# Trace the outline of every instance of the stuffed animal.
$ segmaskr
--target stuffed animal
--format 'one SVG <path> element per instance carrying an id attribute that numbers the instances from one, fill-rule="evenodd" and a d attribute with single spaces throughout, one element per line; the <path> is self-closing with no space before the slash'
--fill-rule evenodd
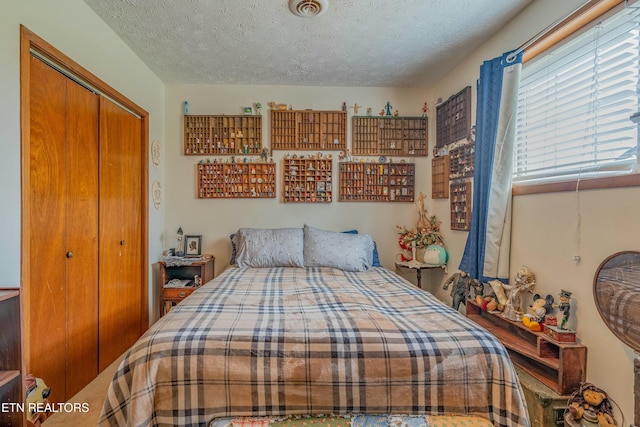
<path id="1" fill-rule="evenodd" d="M 489 312 L 501 311 L 504 307 L 498 300 L 495 296 L 491 295 L 484 296 L 480 295 L 476 295 L 475 300 L 478 305 L 484 310 L 491 311 Z"/>
<path id="2" fill-rule="evenodd" d="M 570 397 L 568 401 L 568 406 L 565 412 L 565 422 L 570 426 L 582 426 L 579 420 L 583 419 L 592 423 L 596 423 L 601 427 L 614 427 L 617 425 L 613 415 L 613 409 L 610 401 L 606 393 L 592 384 L 585 382 L 580 385 L 579 389 L 574 392 Z"/>
<path id="3" fill-rule="evenodd" d="M 524 314 L 522 318 L 522 323 L 530 329 L 530 330 L 538 332 L 542 330 L 541 324 L 544 320 L 546 315 L 552 308 L 554 300 L 553 296 L 548 295 L 543 299 L 540 294 L 535 294 L 533 298 L 533 303 L 528 308 L 527 313 Z"/>
<path id="4" fill-rule="evenodd" d="M 36 411 L 36 409 L 44 407 L 48 402 L 48 398 L 50 394 L 51 390 L 41 378 L 37 378 L 32 374 L 27 374 L 25 377 L 26 401 L 28 410 L 27 417 L 28 426 L 40 426 L 47 418 L 49 414 L 45 411 L 41 412 Z"/>

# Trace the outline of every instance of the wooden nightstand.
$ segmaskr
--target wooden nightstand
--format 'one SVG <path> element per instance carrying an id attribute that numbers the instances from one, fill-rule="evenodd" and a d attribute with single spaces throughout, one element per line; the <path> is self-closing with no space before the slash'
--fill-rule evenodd
<path id="1" fill-rule="evenodd" d="M 167 266 L 165 261 L 158 262 L 161 287 L 159 300 L 160 306 L 159 312 L 161 317 L 175 305 L 191 294 L 197 287 L 191 286 L 180 288 L 166 288 L 164 285 L 172 279 L 193 280 L 197 274 L 201 279 L 201 285 L 213 279 L 214 275 L 214 265 L 215 257 L 211 257 L 203 260 L 195 261 L 189 265 L 173 266 Z"/>
<path id="2" fill-rule="evenodd" d="M 441 266 L 421 263 L 420 262 L 406 261 L 399 261 L 395 263 L 396 268 L 407 268 L 416 271 L 417 287 L 422 289 L 421 282 L 422 274 L 422 270 L 427 270 L 437 268 L 442 268 L 446 270 L 446 264 Z"/>

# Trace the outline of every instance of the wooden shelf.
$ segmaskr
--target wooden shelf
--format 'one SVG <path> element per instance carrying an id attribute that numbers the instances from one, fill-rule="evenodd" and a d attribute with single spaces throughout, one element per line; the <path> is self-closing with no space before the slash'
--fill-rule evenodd
<path id="1" fill-rule="evenodd" d="M 451 229 L 454 230 L 468 231 L 470 229 L 471 221 L 471 203 L 472 185 L 470 181 L 463 180 L 463 181 L 450 182 L 450 203 L 451 225 Z"/>
<path id="2" fill-rule="evenodd" d="M 257 163 L 200 163 L 196 165 L 197 179 L 197 197 L 201 199 L 216 198 L 276 198 L 276 164 L 272 162 L 266 163 L 259 162 Z"/>
<path id="3" fill-rule="evenodd" d="M 184 155 L 213 155 L 236 154 L 260 154 L 262 150 L 262 116 L 252 115 L 185 115 L 184 120 Z"/>
<path id="4" fill-rule="evenodd" d="M 559 343 L 541 332 L 532 331 L 519 322 L 514 322 L 504 318 L 499 314 L 494 314 L 482 309 L 475 301 L 467 299 L 466 304 L 466 312 L 467 316 L 496 336 L 507 349 L 513 362 L 543 384 L 560 394 L 567 395 L 577 388 L 586 377 L 586 347 L 580 344 L 572 343 Z"/>
<path id="5" fill-rule="evenodd" d="M 23 385 L 24 374 L 23 368 L 20 291 L 16 289 L 0 289 L 0 324 L 4 328 L 0 338 L 0 404 L 23 404 L 25 399 Z M 22 411 L 11 410 L 0 412 L 0 425 L 21 426 L 25 424 L 25 415 Z"/>
<path id="6" fill-rule="evenodd" d="M 452 180 L 470 177 L 474 176 L 475 144 L 472 142 L 468 142 L 453 148 L 449 152 L 450 164 L 449 179 Z"/>
<path id="7" fill-rule="evenodd" d="M 316 158 L 309 157 L 305 158 L 287 158 L 283 159 L 283 186 L 282 201 L 286 203 L 331 203 L 333 196 L 332 185 L 332 160 L 329 158 Z"/>
<path id="8" fill-rule="evenodd" d="M 352 121 L 352 154 L 357 155 L 379 155 L 402 156 L 428 156 L 428 117 L 360 116 L 353 116 Z"/>
<path id="9" fill-rule="evenodd" d="M 465 138 L 469 136 L 471 129 L 471 87 L 467 86 L 462 90 L 436 106 L 436 149 L 440 148 L 451 143 Z"/>
<path id="10" fill-rule="evenodd" d="M 340 162 L 339 167 L 339 184 L 340 188 L 339 201 L 344 202 L 361 202 L 366 201 L 389 202 L 413 202 L 415 191 L 415 164 L 401 163 L 372 163 L 350 162 Z"/>
<path id="11" fill-rule="evenodd" d="M 312 150 L 316 151 L 329 150 L 346 150 L 347 146 L 346 130 L 347 124 L 347 113 L 341 110 L 333 111 L 307 110 L 270 110 L 271 126 L 271 149 L 276 150 Z"/>
<path id="12" fill-rule="evenodd" d="M 449 197 L 449 170 L 450 168 L 449 155 L 439 157 L 435 157 L 432 161 L 432 199 L 445 199 Z"/>

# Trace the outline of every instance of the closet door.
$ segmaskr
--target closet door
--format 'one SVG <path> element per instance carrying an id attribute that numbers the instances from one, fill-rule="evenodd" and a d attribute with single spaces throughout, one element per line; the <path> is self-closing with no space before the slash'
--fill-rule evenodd
<path id="1" fill-rule="evenodd" d="M 100 107 L 100 289 L 100 344 L 99 367 L 101 371 L 132 345 L 146 328 L 141 315 L 141 308 L 145 303 L 142 288 L 147 285 L 143 282 L 143 210 L 141 195 L 143 183 L 142 174 L 143 149 L 140 144 L 142 129 L 141 120 L 105 98 L 101 98 Z"/>
<path id="2" fill-rule="evenodd" d="M 27 337 L 26 365 L 29 372 L 43 378 L 51 388 L 53 401 L 65 401 L 97 375 L 97 308 L 98 301 L 97 224 L 97 137 L 98 97 L 70 80 L 41 61 L 31 57 L 29 94 L 30 106 L 30 145 L 28 198 L 29 202 L 30 267 L 27 294 L 25 301 L 25 333 Z"/>
<path id="3" fill-rule="evenodd" d="M 67 84 L 68 95 L 67 132 L 67 187 L 66 238 L 67 242 L 66 265 L 66 298 L 67 302 L 66 337 L 67 342 L 66 365 L 66 398 L 71 397 L 97 376 L 98 370 L 98 281 L 99 256 L 98 249 L 98 136 L 98 126 L 99 96 L 69 80 Z"/>

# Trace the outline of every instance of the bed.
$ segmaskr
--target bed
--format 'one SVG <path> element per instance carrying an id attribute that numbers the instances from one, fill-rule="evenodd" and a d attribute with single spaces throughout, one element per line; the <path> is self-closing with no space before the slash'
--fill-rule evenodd
<path id="1" fill-rule="evenodd" d="M 376 415 L 434 416 L 459 414 L 485 418 L 497 426 L 529 426 L 526 403 L 512 364 L 505 349 L 490 333 L 391 271 L 381 267 L 371 267 L 371 254 L 364 256 L 364 268 L 352 271 L 344 265 L 314 265 L 310 251 L 305 245 L 300 265 L 272 266 L 271 260 L 261 267 L 242 265 L 228 270 L 201 287 L 152 326 L 127 353 L 108 390 L 99 425 L 172 425 L 232 425 L 227 420 L 238 419 L 253 422 L 261 417 L 280 417 L 330 414 L 339 416 Z M 349 255 L 342 254 L 336 262 L 342 264 Z M 332 251 L 341 246 L 330 240 Z M 284 250 L 280 256 L 291 257 L 291 252 Z"/>

